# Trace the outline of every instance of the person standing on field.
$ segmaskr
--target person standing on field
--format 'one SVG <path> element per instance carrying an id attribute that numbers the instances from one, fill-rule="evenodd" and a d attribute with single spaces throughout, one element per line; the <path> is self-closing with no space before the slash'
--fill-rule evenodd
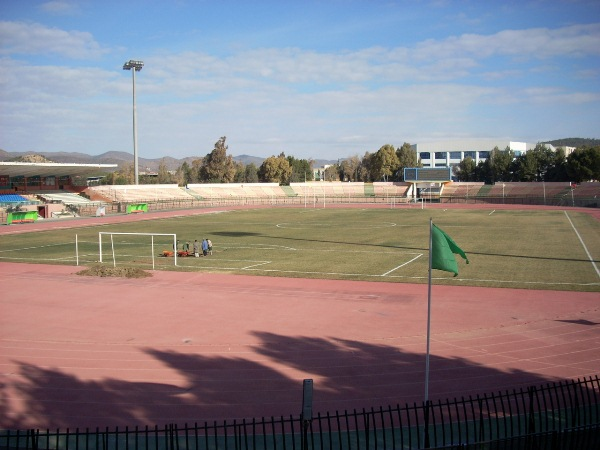
<path id="1" fill-rule="evenodd" d="M 197 239 L 195 239 L 193 245 L 193 249 L 194 255 L 195 257 L 199 257 L 199 251 L 200 245 Z"/>
<path id="2" fill-rule="evenodd" d="M 212 241 L 209 239 L 207 239 L 208 251 L 209 255 L 212 255 L 212 247 L 213 249 Z"/>
<path id="3" fill-rule="evenodd" d="M 208 244 L 206 239 L 203 239 L 202 244 L 202 248 L 203 256 L 207 256 L 208 252 Z"/>

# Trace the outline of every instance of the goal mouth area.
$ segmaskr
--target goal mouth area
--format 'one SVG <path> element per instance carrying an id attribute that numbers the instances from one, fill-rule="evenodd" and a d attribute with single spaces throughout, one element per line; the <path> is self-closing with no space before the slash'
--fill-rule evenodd
<path id="1" fill-rule="evenodd" d="M 118 260 L 119 264 L 138 265 L 144 266 L 151 263 L 153 271 L 156 267 L 158 258 L 163 256 L 165 251 L 172 251 L 173 255 L 173 265 L 177 266 L 178 251 L 177 244 L 177 235 L 173 233 L 146 233 L 124 232 L 98 232 L 98 262 L 104 263 L 104 256 L 107 252 L 112 259 L 113 267 L 116 267 Z M 105 248 L 108 242 L 110 246 L 109 250 Z"/>

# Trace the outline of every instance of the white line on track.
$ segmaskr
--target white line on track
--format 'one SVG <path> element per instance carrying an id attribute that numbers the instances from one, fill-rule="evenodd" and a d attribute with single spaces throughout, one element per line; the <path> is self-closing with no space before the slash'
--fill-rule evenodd
<path id="1" fill-rule="evenodd" d="M 597 266 L 594 260 L 588 250 L 582 238 L 571 220 L 566 210 L 564 213 L 572 227 L 577 236 L 587 255 L 599 278 L 600 278 L 600 271 Z"/>

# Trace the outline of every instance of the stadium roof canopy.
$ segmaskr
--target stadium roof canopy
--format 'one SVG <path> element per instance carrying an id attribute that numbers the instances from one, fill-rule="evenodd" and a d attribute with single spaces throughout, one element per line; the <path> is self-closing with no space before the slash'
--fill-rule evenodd
<path id="1" fill-rule="evenodd" d="M 7 175 L 11 177 L 15 177 L 24 176 L 28 178 L 38 176 L 44 177 L 55 176 L 90 176 L 97 175 L 101 173 L 114 171 L 118 168 L 118 164 L 79 164 L 57 163 L 40 163 L 18 162 L 0 162 L 0 175 Z"/>

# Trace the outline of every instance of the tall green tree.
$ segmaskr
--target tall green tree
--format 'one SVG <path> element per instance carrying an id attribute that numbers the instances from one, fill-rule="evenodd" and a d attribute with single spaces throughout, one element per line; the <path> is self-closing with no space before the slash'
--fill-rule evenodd
<path id="1" fill-rule="evenodd" d="M 536 181 L 538 176 L 538 166 L 537 159 L 535 154 L 529 151 L 519 156 L 513 163 L 513 172 L 516 176 L 517 181 L 527 182 Z"/>
<path id="2" fill-rule="evenodd" d="M 535 181 L 550 181 L 546 178 L 551 171 L 554 161 L 554 153 L 551 149 L 547 148 L 545 144 L 541 143 L 537 143 L 535 148 L 527 152 L 527 154 L 532 154 L 535 159 L 536 170 L 536 174 Z"/>
<path id="3" fill-rule="evenodd" d="M 193 180 L 193 182 L 197 183 L 202 181 L 201 174 L 201 170 L 203 163 L 204 159 L 202 158 L 197 158 L 192 161 L 191 172 L 191 176 Z"/>
<path id="4" fill-rule="evenodd" d="M 586 148 L 578 148 L 568 156 L 566 167 L 568 175 L 572 181 L 579 183 L 580 182 L 596 180 L 600 180 L 600 146 L 596 147 Z"/>
<path id="5" fill-rule="evenodd" d="M 276 182 L 280 184 L 285 184 L 289 178 L 292 172 L 292 169 L 285 155 L 282 152 L 278 157 L 272 156 L 264 160 L 259 169 L 258 175 L 261 182 Z"/>
<path id="6" fill-rule="evenodd" d="M 342 173 L 341 178 L 342 180 L 355 181 L 359 181 L 359 170 L 361 163 L 360 158 L 356 155 L 355 155 L 340 162 L 340 169 Z"/>
<path id="7" fill-rule="evenodd" d="M 118 185 L 127 185 L 134 184 L 134 168 L 133 163 L 124 163 L 121 167 L 107 176 L 107 184 Z"/>
<path id="8" fill-rule="evenodd" d="M 508 147 L 504 150 L 499 150 L 497 146 L 490 152 L 490 156 L 486 161 L 489 165 L 490 180 L 493 184 L 497 181 L 512 181 L 511 165 L 514 158 L 514 152 Z"/>
<path id="9" fill-rule="evenodd" d="M 402 146 L 397 149 L 396 152 L 398 159 L 398 168 L 397 172 L 399 181 L 404 181 L 404 168 L 410 168 L 421 167 L 422 165 L 419 160 L 416 150 L 413 149 L 410 144 L 405 142 Z"/>
<path id="10" fill-rule="evenodd" d="M 548 181 L 556 182 L 565 181 L 569 181 L 569 177 L 567 171 L 567 160 L 565 155 L 565 151 L 562 147 L 558 147 L 556 151 L 553 156 L 553 160 L 547 174 L 546 179 Z"/>
<path id="11" fill-rule="evenodd" d="M 453 174 L 457 177 L 458 181 L 476 181 L 475 179 L 476 163 L 471 157 L 467 157 L 460 161 L 460 163 L 456 167 Z"/>
<path id="12" fill-rule="evenodd" d="M 227 155 L 228 146 L 226 144 L 226 137 L 221 137 L 215 144 L 213 151 L 211 153 L 207 154 L 200 169 L 200 178 L 205 182 L 229 183 L 234 180 L 236 169 L 235 163 L 231 155 Z"/>
<path id="13" fill-rule="evenodd" d="M 173 182 L 172 177 L 168 169 L 165 159 L 164 158 L 160 161 L 158 169 L 158 183 L 161 184 L 168 184 Z"/>
<path id="14" fill-rule="evenodd" d="M 240 183 L 258 183 L 258 169 L 254 163 L 250 163 L 246 165 L 240 162 L 241 163 L 236 163 L 236 169 L 235 182 Z"/>
<path id="15" fill-rule="evenodd" d="M 324 181 L 340 181 L 340 166 L 339 164 L 335 164 L 330 166 L 325 169 L 323 177 Z"/>
<path id="16" fill-rule="evenodd" d="M 399 165 L 398 157 L 396 151 L 392 145 L 386 144 L 379 149 L 374 155 L 372 163 L 371 172 L 373 180 L 379 180 L 388 181 L 389 178 L 394 176 L 398 169 Z"/>
<path id="17" fill-rule="evenodd" d="M 370 182 L 374 180 L 372 173 L 374 172 L 372 168 L 375 154 L 369 152 L 365 152 L 365 154 L 362 159 L 359 169 L 359 175 L 358 180 L 366 182 Z"/>
<path id="18" fill-rule="evenodd" d="M 255 183 L 259 182 L 258 171 L 258 169 L 254 163 L 250 163 L 245 166 L 245 182 L 250 183 Z"/>
<path id="19" fill-rule="evenodd" d="M 298 182 L 311 181 L 313 180 L 312 161 L 304 159 L 297 159 L 292 156 L 288 156 L 287 159 L 290 166 L 293 169 L 288 182 Z"/>

